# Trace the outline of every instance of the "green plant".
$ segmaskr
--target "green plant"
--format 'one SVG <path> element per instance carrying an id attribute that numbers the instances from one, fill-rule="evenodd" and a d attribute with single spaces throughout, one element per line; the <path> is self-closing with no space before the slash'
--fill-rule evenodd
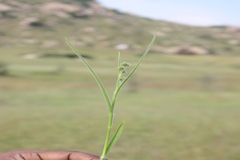
<path id="1" fill-rule="evenodd" d="M 123 130 L 125 122 L 123 121 L 120 125 L 112 138 L 110 142 L 109 142 L 111 130 L 113 122 L 114 110 L 116 102 L 116 100 L 120 90 L 123 86 L 129 79 L 133 74 L 139 66 L 149 51 L 155 40 L 157 32 L 157 29 L 151 41 L 151 42 L 143 55 L 137 64 L 134 68 L 126 78 L 122 77 L 122 74 L 126 73 L 125 69 L 130 65 L 130 64 L 126 62 L 122 62 L 121 64 L 120 56 L 120 52 L 119 51 L 118 58 L 118 76 L 116 86 L 116 88 L 113 94 L 113 98 L 111 102 L 102 83 L 91 67 L 89 65 L 84 59 L 82 56 L 70 42 L 66 37 L 66 40 L 67 42 L 70 47 L 74 52 L 82 61 L 90 71 L 96 80 L 102 92 L 108 107 L 109 113 L 109 118 L 108 129 L 104 146 L 103 151 L 101 156 L 101 160 L 105 160 L 104 159 L 109 152 L 117 141 Z"/>

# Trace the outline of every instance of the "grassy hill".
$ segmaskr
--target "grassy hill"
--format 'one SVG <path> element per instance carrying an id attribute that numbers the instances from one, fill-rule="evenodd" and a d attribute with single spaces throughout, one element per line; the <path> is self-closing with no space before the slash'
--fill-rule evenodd
<path id="1" fill-rule="evenodd" d="M 162 21 L 158 21 L 135 16 L 112 9 L 108 9 L 103 7 L 93 0 L 60 0 L 55 2 L 48 0 L 38 0 L 34 1 L 26 0 L 0 0 L 0 18 L 1 22 L 0 31 L 0 48 L 24 48 L 33 51 L 45 53 L 51 50 L 65 52 L 67 46 L 63 37 L 68 37 L 76 46 L 85 49 L 102 50 L 106 49 L 113 50 L 118 49 L 117 45 L 124 43 L 125 49 L 129 50 L 134 53 L 138 53 L 145 49 L 154 32 L 155 28 L 159 29 L 158 37 L 152 51 L 160 53 L 173 54 L 190 54 L 239 55 L 240 51 L 240 28 L 227 26 L 205 27 L 195 27 Z"/>

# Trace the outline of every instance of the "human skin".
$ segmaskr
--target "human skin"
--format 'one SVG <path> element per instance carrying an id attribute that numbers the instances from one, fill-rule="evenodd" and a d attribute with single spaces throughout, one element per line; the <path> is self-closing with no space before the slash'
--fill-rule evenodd
<path id="1" fill-rule="evenodd" d="M 0 154 L 0 160 L 100 160 L 100 157 L 82 152 L 74 151 L 30 151 L 27 150 L 23 151 L 18 151 L 8 152 Z"/>

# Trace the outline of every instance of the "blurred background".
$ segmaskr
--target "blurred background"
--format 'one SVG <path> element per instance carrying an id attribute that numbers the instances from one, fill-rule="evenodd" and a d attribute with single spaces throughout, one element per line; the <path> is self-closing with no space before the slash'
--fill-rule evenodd
<path id="1" fill-rule="evenodd" d="M 90 64 L 101 79 L 111 98 L 115 86 L 117 75 L 117 52 L 121 51 L 122 60 L 131 63 L 133 67 L 144 52 L 151 40 L 156 28 L 158 28 L 157 38 L 149 54 L 137 71 L 123 89 L 118 98 L 115 113 L 114 131 L 122 120 L 126 120 L 126 126 L 121 137 L 107 159 L 122 160 L 152 159 L 167 160 L 224 160 L 228 159 L 235 160 L 240 159 L 240 97 L 240 31 L 239 10 L 240 2 L 235 0 L 223 1 L 194 1 L 184 0 L 180 2 L 173 0 L 166 1 L 154 0 L 144 1 L 76 0 L 0 0 L 0 152 L 29 149 L 34 150 L 79 150 L 98 155 L 101 155 L 107 129 L 108 111 L 98 86 L 91 74 L 66 44 L 65 37 L 69 39 Z"/>

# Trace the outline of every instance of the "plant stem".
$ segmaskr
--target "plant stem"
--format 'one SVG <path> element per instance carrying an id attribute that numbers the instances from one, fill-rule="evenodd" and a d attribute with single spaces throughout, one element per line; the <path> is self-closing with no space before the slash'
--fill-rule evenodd
<path id="1" fill-rule="evenodd" d="M 112 111 L 109 115 L 108 132 L 107 130 L 107 133 L 105 143 L 103 151 L 101 158 L 101 160 L 105 160 L 104 159 L 106 155 L 106 152 L 108 144 L 109 139 L 112 126 L 113 120 L 113 116 L 114 116 Z"/>
<path id="2" fill-rule="evenodd" d="M 101 156 L 101 160 L 105 160 L 103 159 L 105 158 L 108 145 L 110 135 L 112 127 L 114 115 L 114 109 L 115 103 L 118 93 L 119 89 L 118 91 L 119 84 L 120 86 L 120 81 L 122 73 L 123 72 L 119 72 L 118 78 L 117 81 L 116 88 L 114 92 L 112 104 L 111 106 L 111 110 L 109 114 L 109 118 L 108 129 L 105 142 L 103 152 Z"/>
<path id="3" fill-rule="evenodd" d="M 112 104 L 112 112 L 114 112 L 115 103 L 116 101 L 119 90 L 121 76 L 122 74 L 122 72 L 119 72 L 118 80 L 117 81 L 116 88 L 114 92 Z"/>

